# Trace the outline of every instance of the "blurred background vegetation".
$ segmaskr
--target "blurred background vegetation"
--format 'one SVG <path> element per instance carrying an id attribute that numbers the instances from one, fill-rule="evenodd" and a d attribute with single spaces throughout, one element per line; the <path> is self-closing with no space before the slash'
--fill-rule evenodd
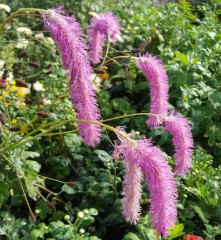
<path id="1" fill-rule="evenodd" d="M 221 238 L 221 121 L 221 79 L 221 0 L 201 1 L 132 1 L 96 0 L 92 2 L 88 0 L 79 1 L 57 0 L 53 1 L 5 0 L 0 2 L 11 6 L 12 12 L 20 8 L 33 7 L 47 9 L 61 4 L 80 21 L 82 28 L 86 29 L 94 13 L 112 11 L 119 19 L 122 35 L 119 43 L 110 55 L 117 55 L 119 51 L 134 54 L 139 47 L 149 36 L 152 40 L 144 50 L 161 58 L 168 73 L 170 89 L 170 109 L 176 109 L 190 120 L 195 143 L 194 163 L 191 171 L 185 179 L 177 179 L 179 190 L 179 219 L 169 239 L 182 239 L 184 235 L 189 233 L 213 240 Z M 94 149 L 85 147 L 77 133 L 73 131 L 74 125 L 68 124 L 58 128 L 55 132 L 31 142 L 18 151 L 10 152 L 8 158 L 26 170 L 25 174 L 29 181 L 25 189 L 37 221 L 31 221 L 19 185 L 18 179 L 12 168 L 0 158 L 0 166 L 2 170 L 0 174 L 0 236 L 4 239 L 106 239 L 119 239 L 130 240 L 159 239 L 151 228 L 148 214 L 149 198 L 145 184 L 142 199 L 142 216 L 138 226 L 132 226 L 126 223 L 121 215 L 121 195 L 123 170 L 121 162 L 114 162 L 111 156 L 112 147 L 109 141 L 114 139 L 112 134 L 104 132 L 101 144 Z M 0 35 L 0 60 L 5 61 L 15 80 L 24 80 L 30 84 L 30 92 L 26 93 L 10 85 L 5 93 L 7 104 L 0 108 L 2 112 L 9 110 L 12 126 L 19 126 L 21 130 L 29 132 L 43 123 L 63 119 L 75 118 L 67 90 L 67 83 L 58 52 L 45 31 L 39 15 L 18 16 Z M 106 74 L 99 75 L 97 86 L 97 95 L 103 119 L 125 114 L 149 111 L 149 87 L 144 75 L 128 60 L 107 66 Z M 172 166 L 173 151 L 170 135 L 161 129 L 150 131 L 144 123 L 145 117 L 132 118 L 110 122 L 113 126 L 126 125 L 128 131 L 138 131 L 141 136 L 151 137 L 156 144 L 172 158 L 169 160 Z M 38 193 L 31 188 L 32 184 L 38 184 L 42 181 L 55 195 L 42 189 L 46 202 L 38 198 Z M 28 27 L 32 30 L 32 35 L 24 35 L 16 31 L 20 27 Z M 36 118 L 36 112 L 46 111 L 50 114 L 48 119 Z M 54 182 L 36 175 L 28 175 L 28 171 L 62 181 Z M 9 13 L 0 10 L 0 20 L 4 20 Z M 38 63 L 37 67 L 30 66 L 30 62 Z M 71 185 L 64 182 L 77 182 Z M 84 213 L 82 218 L 79 211 Z M 4 141 L 3 134 L 0 141 Z"/>

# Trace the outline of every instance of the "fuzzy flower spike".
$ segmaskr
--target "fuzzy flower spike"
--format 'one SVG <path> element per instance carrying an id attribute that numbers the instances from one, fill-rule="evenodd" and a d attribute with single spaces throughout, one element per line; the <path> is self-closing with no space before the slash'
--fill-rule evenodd
<path id="1" fill-rule="evenodd" d="M 110 12 L 106 13 L 102 13 L 93 17 L 91 21 L 90 25 L 87 31 L 89 41 L 90 49 L 90 59 L 93 64 L 97 64 L 101 61 L 102 57 L 102 47 L 105 41 L 105 40 L 109 38 L 109 41 L 114 44 L 117 42 L 117 37 L 119 36 L 120 32 L 120 27 L 117 18 Z"/>
<path id="2" fill-rule="evenodd" d="M 125 218 L 131 222 L 131 216 L 134 216 L 134 209 L 129 207 L 131 202 L 140 197 L 139 188 L 137 193 L 133 186 L 134 183 L 139 186 L 140 174 L 137 168 L 140 168 L 145 175 L 150 194 L 150 213 L 152 225 L 157 231 L 159 235 L 168 236 L 168 229 L 172 228 L 176 221 L 177 213 L 177 189 L 172 170 L 158 147 L 153 146 L 150 140 L 146 139 L 137 140 L 131 139 L 130 135 L 116 129 L 116 133 L 120 140 L 120 145 L 115 146 L 114 155 L 116 157 L 116 153 L 120 154 L 125 161 L 129 163 L 131 169 L 126 171 L 133 171 L 134 166 L 137 170 L 133 173 L 127 172 L 124 183 L 124 197 L 129 202 L 123 201 L 124 206 L 123 206 Z M 134 208 L 139 210 L 139 207 Z M 134 202 L 138 205 L 137 201 Z M 136 174 L 137 177 L 133 176 Z"/>
<path id="3" fill-rule="evenodd" d="M 167 73 L 166 72 L 161 61 L 161 60 L 150 54 L 145 54 L 147 55 L 140 56 L 140 57 L 136 62 L 137 67 L 145 74 L 150 84 L 150 98 L 151 96 L 150 104 L 150 113 L 159 115 L 163 116 L 167 116 L 168 108 L 168 92 L 169 90 Z M 147 122 L 147 125 L 151 128 L 157 128 L 159 125 L 163 123 L 163 119 L 162 118 L 158 118 L 154 116 L 150 116 L 150 117 Z"/>
<path id="4" fill-rule="evenodd" d="M 69 78 L 69 85 L 70 93 L 72 100 L 73 104 L 77 114 L 77 118 L 82 120 L 97 121 L 100 119 L 99 111 L 95 96 L 95 92 L 92 81 L 91 77 L 92 73 L 92 69 L 88 60 L 87 49 L 86 45 L 83 39 L 81 38 L 82 32 L 78 22 L 76 21 L 74 17 L 67 16 L 62 7 L 55 9 L 51 9 L 42 15 L 44 22 L 45 29 L 51 33 L 52 38 L 57 44 L 61 52 L 63 64 Z M 86 145 L 93 146 L 100 142 L 101 127 L 93 124 L 79 123 L 78 126 L 79 132 L 84 141 Z"/>
<path id="5" fill-rule="evenodd" d="M 169 116 L 165 122 L 165 126 L 164 129 L 172 134 L 172 139 L 175 150 L 176 171 L 178 175 L 185 176 L 186 174 L 189 170 L 191 168 L 192 162 L 191 158 L 193 153 L 193 140 L 191 132 L 191 128 L 189 123 L 182 115 L 175 112 L 172 112 Z"/>

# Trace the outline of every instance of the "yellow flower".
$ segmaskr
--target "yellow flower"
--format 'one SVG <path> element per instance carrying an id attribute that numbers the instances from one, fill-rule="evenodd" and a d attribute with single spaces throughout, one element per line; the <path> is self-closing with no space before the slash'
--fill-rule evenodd
<path id="1" fill-rule="evenodd" d="M 12 119 L 11 123 L 12 121 L 12 124 L 16 124 L 17 123 L 17 119 Z"/>

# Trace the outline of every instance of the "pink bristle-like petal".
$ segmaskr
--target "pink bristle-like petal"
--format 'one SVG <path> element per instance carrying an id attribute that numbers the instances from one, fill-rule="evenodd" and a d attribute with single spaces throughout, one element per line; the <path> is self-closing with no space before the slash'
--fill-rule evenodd
<path id="1" fill-rule="evenodd" d="M 99 109 L 97 103 L 95 96 L 95 90 L 91 79 L 92 71 L 88 58 L 87 47 L 84 40 L 80 37 L 83 33 L 79 24 L 74 17 L 67 16 L 61 7 L 55 9 L 51 9 L 42 15 L 44 22 L 45 29 L 51 33 L 52 39 L 56 42 L 61 53 L 63 64 L 69 78 L 69 88 L 72 101 L 77 114 L 77 118 L 81 120 L 95 121 L 99 121 L 100 117 Z M 86 145 L 93 146 L 100 142 L 101 128 L 100 126 L 86 123 L 79 123 L 78 126 L 79 132 Z"/>
<path id="2" fill-rule="evenodd" d="M 92 18 L 90 25 L 87 31 L 89 44 L 90 48 L 90 59 L 92 63 L 97 64 L 101 61 L 102 57 L 102 47 L 105 41 L 108 37 L 109 35 L 110 42 L 114 44 L 117 42 L 117 38 L 119 35 L 120 31 L 120 27 L 117 18 L 110 12 L 106 13 L 102 13 L 97 15 Z"/>
<path id="3" fill-rule="evenodd" d="M 176 172 L 178 175 L 185 176 L 191 167 L 192 165 L 192 160 L 191 160 L 193 152 L 193 140 L 191 132 L 191 128 L 189 122 L 182 115 L 178 113 L 172 112 L 169 116 L 165 121 L 165 125 L 164 129 L 172 134 L 172 139 L 175 150 Z"/>
<path id="4" fill-rule="evenodd" d="M 140 57 L 136 62 L 137 67 L 145 74 L 150 84 L 150 95 L 151 99 L 150 106 L 150 113 L 163 116 L 167 116 L 168 110 L 168 93 L 169 89 L 167 73 L 166 72 L 161 61 L 161 60 L 150 54 L 145 54 L 147 55 L 140 56 Z M 161 124 L 163 123 L 163 119 L 159 117 L 154 116 L 150 116 L 147 122 L 147 125 L 151 128 L 156 128 Z"/>
<path id="5" fill-rule="evenodd" d="M 125 168 L 125 173 L 123 185 L 124 185 L 123 192 L 122 206 L 123 210 L 123 214 L 127 222 L 133 223 L 136 224 L 139 219 L 140 213 L 140 203 L 142 188 L 141 184 L 142 178 L 142 173 L 140 167 L 130 162 L 125 160 L 124 164 Z"/>
<path id="6" fill-rule="evenodd" d="M 116 134 L 117 134 L 121 142 L 119 146 L 117 146 L 117 152 L 121 151 L 121 154 L 125 160 L 141 168 L 142 171 L 145 175 L 148 187 L 150 194 L 150 203 L 151 201 L 150 213 L 152 225 L 157 231 L 159 235 L 163 234 L 163 238 L 169 236 L 168 229 L 172 228 L 176 221 L 177 215 L 177 189 L 173 173 L 171 168 L 168 164 L 162 153 L 158 147 L 153 146 L 150 140 L 146 139 L 136 140 L 130 139 L 130 136 L 125 133 L 123 134 L 127 136 L 127 140 L 119 134 L 119 130 L 116 130 Z M 128 214 L 129 219 L 130 212 L 124 211 L 125 214 Z M 128 178 L 126 182 L 129 182 Z"/>

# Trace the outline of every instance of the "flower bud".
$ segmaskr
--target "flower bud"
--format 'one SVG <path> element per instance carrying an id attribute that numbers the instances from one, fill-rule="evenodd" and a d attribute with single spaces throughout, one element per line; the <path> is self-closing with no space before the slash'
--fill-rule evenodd
<path id="1" fill-rule="evenodd" d="M 30 214 L 31 220 L 34 222 L 36 222 L 36 216 L 35 215 L 31 210 Z"/>
<path id="2" fill-rule="evenodd" d="M 66 221 L 70 220 L 70 216 L 69 215 L 65 215 L 64 218 Z"/>
<path id="3" fill-rule="evenodd" d="M 84 213 L 81 211 L 80 212 L 79 211 L 77 215 L 79 218 L 83 218 L 84 217 Z"/>
<path id="4" fill-rule="evenodd" d="M 39 112 L 37 113 L 39 117 L 44 118 L 48 118 L 49 116 L 50 115 L 46 112 Z"/>
<path id="5" fill-rule="evenodd" d="M 40 64 L 35 62 L 29 62 L 28 65 L 32 67 L 38 69 L 36 68 L 40 68 Z"/>
<path id="6" fill-rule="evenodd" d="M 84 234 L 85 232 L 85 231 L 82 227 L 79 231 L 80 234 Z"/>
<path id="7" fill-rule="evenodd" d="M 77 184 L 77 182 L 67 182 L 65 183 L 69 186 L 75 187 Z"/>
<path id="8" fill-rule="evenodd" d="M 28 88 L 29 86 L 27 85 L 29 84 L 21 80 L 17 80 L 16 79 L 15 84 L 17 87 L 21 87 Z"/>
<path id="9" fill-rule="evenodd" d="M 21 128 L 18 126 L 13 126 L 15 127 L 10 127 L 9 130 L 12 131 L 17 132 L 15 131 L 20 131 Z"/>
<path id="10" fill-rule="evenodd" d="M 25 51 L 21 52 L 18 56 L 20 58 L 24 58 L 28 56 L 28 53 Z"/>
<path id="11" fill-rule="evenodd" d="M 2 125 L 5 125 L 7 123 L 7 119 L 4 113 L 0 113 L 0 121 Z"/>

